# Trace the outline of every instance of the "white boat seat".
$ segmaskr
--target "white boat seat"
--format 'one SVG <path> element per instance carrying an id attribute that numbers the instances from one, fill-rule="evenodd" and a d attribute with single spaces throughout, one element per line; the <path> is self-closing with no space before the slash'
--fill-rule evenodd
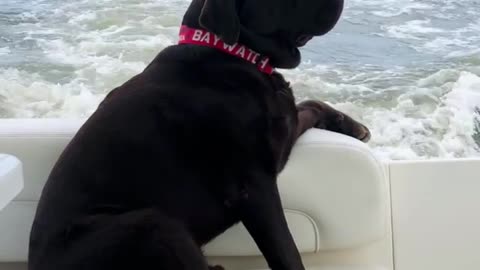
<path id="1" fill-rule="evenodd" d="M 369 244 L 384 237 L 387 233 L 388 215 L 388 197 L 387 182 L 382 166 L 375 158 L 367 146 L 361 142 L 346 136 L 322 130 L 310 130 L 296 143 L 287 167 L 280 177 L 279 182 L 284 207 L 290 228 L 301 253 L 309 253 L 352 248 Z M 30 226 L 38 199 L 46 179 L 58 156 L 83 122 L 76 120 L 33 120 L 0 120 L 0 151 L 17 156 L 24 163 L 25 189 L 0 214 L 0 261 L 26 261 Z M 241 224 L 234 227 L 205 247 L 205 254 L 211 256 L 245 256 L 261 254 Z"/>
<path id="2" fill-rule="evenodd" d="M 305 253 L 353 248 L 371 243 L 385 236 L 387 232 L 389 202 L 387 197 L 388 193 L 386 176 L 381 164 L 373 155 L 366 144 L 346 136 L 324 130 L 312 129 L 302 136 L 296 144 L 293 150 L 288 164 L 279 179 L 279 186 L 290 229 L 300 251 Z M 219 237 L 206 248 L 206 254 L 214 256 L 244 256 L 261 254 L 242 225 L 238 225 Z"/>
<path id="3" fill-rule="evenodd" d="M 9 203 L 19 194 L 23 187 L 23 183 L 22 164 L 18 159 L 13 156 L 0 153 L 0 211 Z"/>

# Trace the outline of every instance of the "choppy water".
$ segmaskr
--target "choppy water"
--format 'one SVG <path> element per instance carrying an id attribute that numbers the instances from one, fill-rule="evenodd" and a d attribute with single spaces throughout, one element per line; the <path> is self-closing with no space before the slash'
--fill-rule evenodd
<path id="1" fill-rule="evenodd" d="M 370 145 L 380 157 L 394 159 L 416 159 L 479 156 L 480 134 L 476 133 L 476 107 L 480 105 L 480 2 L 476 0 L 453 1 L 449 0 L 346 0 L 346 7 L 341 21 L 333 31 L 325 36 L 314 40 L 303 50 L 303 64 L 300 68 L 283 72 L 292 82 L 299 100 L 306 98 L 317 98 L 327 101 L 364 122 L 371 128 L 373 135 Z M 89 116 L 108 91 L 142 70 L 161 49 L 176 42 L 179 23 L 189 0 L 183 0 L 1 0 L 0 9 L 0 118 L 15 117 L 53 117 L 72 118 Z"/>

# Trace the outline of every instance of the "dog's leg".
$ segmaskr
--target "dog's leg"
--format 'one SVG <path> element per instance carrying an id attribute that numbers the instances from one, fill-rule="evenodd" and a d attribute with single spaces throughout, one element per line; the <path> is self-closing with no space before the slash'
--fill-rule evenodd
<path id="1" fill-rule="evenodd" d="M 256 243 L 267 261 L 269 266 L 273 270 L 303 270 L 304 268 L 299 252 L 296 246 L 287 224 L 279 194 L 275 179 L 260 179 L 255 180 L 247 186 L 248 197 L 240 204 L 239 211 L 242 222 Z"/>
<path id="2" fill-rule="evenodd" d="M 319 117 L 325 116 L 323 114 L 319 115 L 314 111 L 310 109 L 306 109 L 297 107 L 298 109 L 298 122 L 296 132 L 296 138 L 300 137 L 303 133 L 309 129 L 314 128 L 319 120 L 318 121 Z"/>
<path id="3" fill-rule="evenodd" d="M 49 269 L 68 270 L 103 270 L 108 269 L 121 270 L 144 269 L 186 270 L 208 270 L 207 263 L 199 248 L 181 224 L 152 209 L 148 209 L 116 215 L 101 215 L 89 216 L 77 221 L 62 235 L 58 235 L 56 241 L 65 243 L 49 256 L 31 262 L 29 270 L 45 270 Z"/>
<path id="4" fill-rule="evenodd" d="M 351 117 L 333 108 L 324 102 L 318 101 L 308 100 L 297 105 L 298 117 L 297 138 L 310 128 L 320 128 L 344 134 L 355 138 L 365 142 L 369 141 L 370 137 L 371 137 L 370 132 L 367 127 L 351 118 Z"/>

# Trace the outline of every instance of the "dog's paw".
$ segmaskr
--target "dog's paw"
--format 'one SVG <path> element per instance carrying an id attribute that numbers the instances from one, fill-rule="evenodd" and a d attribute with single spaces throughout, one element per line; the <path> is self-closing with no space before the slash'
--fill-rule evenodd
<path id="1" fill-rule="evenodd" d="M 371 138 L 371 134 L 368 128 L 364 125 L 358 122 L 349 116 L 341 112 L 337 111 L 337 115 L 335 119 L 330 123 L 329 128 L 333 131 L 339 132 L 344 134 L 355 138 L 364 142 L 368 142 Z"/>
<path id="2" fill-rule="evenodd" d="M 320 101 L 309 100 L 301 103 L 296 106 L 301 110 L 306 109 L 313 110 L 318 117 L 318 120 L 314 127 L 332 131 L 344 134 L 355 138 L 364 142 L 368 142 L 371 138 L 371 134 L 368 128 L 364 125 L 355 120 L 346 114 L 335 109 L 325 103 Z"/>
<path id="3" fill-rule="evenodd" d="M 209 270 L 225 270 L 225 269 L 224 267 L 219 265 L 214 265 L 216 266 L 208 266 Z"/>

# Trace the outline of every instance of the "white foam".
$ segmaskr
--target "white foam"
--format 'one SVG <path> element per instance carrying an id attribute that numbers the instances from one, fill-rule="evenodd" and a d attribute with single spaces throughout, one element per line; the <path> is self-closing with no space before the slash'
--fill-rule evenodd
<path id="1" fill-rule="evenodd" d="M 465 112 L 469 115 L 473 114 L 476 107 L 480 107 L 480 77 L 475 74 L 468 72 L 461 72 L 458 80 L 453 86 L 452 91 L 448 94 L 446 96 L 448 103 L 453 107 Z"/>
<path id="2" fill-rule="evenodd" d="M 338 83 L 330 82 L 327 78 L 337 81 L 332 74 L 335 68 L 313 67 L 284 72 L 291 81 L 299 101 L 308 98 L 317 98 L 328 102 L 338 109 L 345 112 L 368 126 L 372 133 L 372 139 L 369 144 L 379 157 L 385 159 L 415 159 L 448 158 L 480 156 L 480 152 L 476 143 L 472 137 L 475 132 L 475 108 L 480 106 L 480 76 L 470 72 L 448 69 L 438 71 L 418 80 L 415 85 L 403 88 L 394 86 L 383 89 L 371 89 L 366 82 L 362 80 L 365 74 L 342 74 L 345 83 Z M 378 72 L 378 81 L 382 75 L 387 77 L 399 71 Z"/>
<path id="3" fill-rule="evenodd" d="M 475 58 L 480 59 L 480 48 L 476 48 L 469 50 L 465 50 L 453 51 L 449 53 L 444 57 L 449 58 Z"/>
<path id="4" fill-rule="evenodd" d="M 417 83 L 417 86 L 422 88 L 426 88 L 439 87 L 448 83 L 448 82 L 452 82 L 456 81 L 459 77 L 460 75 L 460 71 L 452 69 L 443 69 L 430 75 L 425 78 L 420 79 Z"/>
<path id="5" fill-rule="evenodd" d="M 435 8 L 433 6 L 426 3 L 412 2 L 411 2 L 407 4 L 403 3 L 399 6 L 391 5 L 386 5 L 380 10 L 373 11 L 372 14 L 376 16 L 384 17 L 386 18 L 400 16 L 398 15 L 410 14 L 414 11 L 423 10 L 431 10 Z"/>
<path id="6" fill-rule="evenodd" d="M 7 55 L 11 53 L 11 50 L 7 47 L 0 47 L 0 56 Z"/>
<path id="7" fill-rule="evenodd" d="M 94 111 L 97 105 L 105 95 L 103 94 L 94 94 L 92 89 L 79 81 L 75 80 L 65 84 L 59 84 L 46 81 L 39 75 L 13 69 L 0 69 L 0 117 L 8 117 L 31 118 L 43 117 L 50 118 L 70 118 L 87 117 Z"/>
<path id="8" fill-rule="evenodd" d="M 417 35 L 421 34 L 442 33 L 446 30 L 429 26 L 431 23 L 431 21 L 427 19 L 428 20 L 416 20 L 408 21 L 402 24 L 396 25 L 388 25 L 383 27 L 388 35 L 392 37 L 398 38 L 417 39 L 422 39 Z"/>
<path id="9" fill-rule="evenodd" d="M 378 119 L 372 122 L 373 129 L 379 133 L 381 139 L 372 141 L 376 151 L 396 145 L 399 151 L 389 148 L 387 152 L 382 154 L 391 158 L 412 159 L 410 158 L 457 157 L 479 156 L 478 147 L 472 137 L 475 132 L 475 108 L 480 106 L 480 77 L 474 74 L 466 72 L 459 72 L 457 81 L 453 83 L 449 82 L 456 72 L 447 70 L 439 72 L 429 78 L 423 80 L 419 85 L 429 84 L 433 88 L 432 80 L 440 87 L 448 88 L 437 91 L 438 103 L 434 106 L 430 107 L 412 103 L 412 98 L 407 97 L 392 110 L 384 111 L 385 115 L 374 112 L 379 116 L 394 119 L 394 121 L 380 121 L 380 126 L 376 125 Z M 443 80 L 438 78 L 444 75 Z M 429 88 L 430 93 L 434 92 Z M 412 157 L 412 153 L 417 154 Z"/>
<path id="10" fill-rule="evenodd" d="M 432 39 L 427 41 L 423 44 L 421 49 L 424 49 L 425 51 L 432 52 L 439 52 L 448 53 L 458 48 L 462 48 L 466 47 L 471 43 L 463 39 L 448 37 L 436 37 Z M 445 57 L 449 57 L 448 55 Z"/>
<path id="11" fill-rule="evenodd" d="M 358 19 L 362 23 L 369 24 L 373 16 L 380 23 L 375 31 L 384 31 L 377 35 L 400 40 L 399 45 L 406 44 L 423 53 L 439 53 L 441 58 L 469 62 L 469 67 L 456 65 L 450 68 L 442 66 L 428 72 L 414 67 L 387 68 L 348 63 L 341 66 L 334 64 L 317 65 L 318 61 L 305 61 L 300 68 L 281 72 L 291 81 L 298 100 L 313 98 L 326 101 L 364 123 L 371 129 L 373 137 L 370 145 L 379 157 L 390 159 L 421 159 L 445 157 L 467 157 L 479 155 L 478 149 L 471 136 L 474 131 L 475 106 L 480 106 L 479 86 L 480 65 L 472 60 L 480 59 L 478 45 L 480 41 L 480 20 L 476 19 L 461 25 L 456 29 L 441 28 L 435 19 L 456 16 L 454 1 L 420 3 L 416 0 L 352 0 L 347 3 L 347 15 Z M 0 68 L 0 117 L 56 117 L 69 118 L 86 117 L 93 112 L 106 93 L 142 70 L 160 50 L 176 41 L 181 15 L 191 0 L 124 0 L 121 5 L 114 1 L 84 0 L 58 5 L 44 13 L 26 13 L 22 15 L 26 20 L 19 30 L 27 35 L 26 39 L 38 46 L 42 56 L 41 63 L 47 66 L 31 72 L 21 67 Z M 0 49 L 0 55 L 8 55 L 16 52 L 6 47 Z M 353 37 L 372 34 L 363 32 Z M 334 38 L 344 38 L 340 33 Z M 356 51 L 347 57 L 355 57 Z M 53 76 L 56 71 L 61 74 Z"/>
<path id="12" fill-rule="evenodd" d="M 40 48 L 44 57 L 43 62 L 49 64 L 47 68 L 55 68 L 69 79 L 61 83 L 57 83 L 49 70 L 39 70 L 34 74 L 14 67 L 0 69 L 0 117 L 85 117 L 92 113 L 103 96 L 111 90 L 143 70 L 159 51 L 175 42 L 181 17 L 178 13 L 183 11 L 190 1 L 167 0 L 124 1 L 120 7 L 115 1 L 103 1 L 85 0 L 55 6 L 52 10 L 37 9 L 38 13 L 26 12 L 19 16 L 25 20 L 21 28 L 26 35 L 26 40 L 30 40 Z M 0 56 L 10 53 L 9 48 L 0 48 Z M 47 13 L 49 17 L 38 20 Z"/>

